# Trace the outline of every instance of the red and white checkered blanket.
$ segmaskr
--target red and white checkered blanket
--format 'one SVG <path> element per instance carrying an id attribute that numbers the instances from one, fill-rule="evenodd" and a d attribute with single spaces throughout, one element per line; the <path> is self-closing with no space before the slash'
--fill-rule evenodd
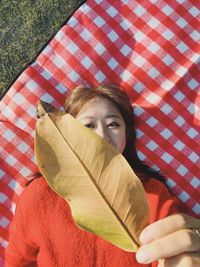
<path id="1" fill-rule="evenodd" d="M 23 189 L 25 184 L 37 170 L 33 147 L 34 130 L 36 119 L 36 107 L 38 100 L 42 99 L 60 108 L 63 104 L 67 91 L 80 84 L 86 83 L 94 85 L 104 82 L 113 82 L 123 86 L 131 98 L 137 119 L 137 147 L 139 157 L 151 166 L 160 169 L 167 178 L 167 184 L 172 192 L 197 214 L 200 214 L 200 63 L 200 1 L 192 0 L 117 0 L 89 0 L 80 7 L 48 44 L 33 63 L 21 74 L 1 101 L 0 128 L 1 147 L 0 170 L 0 255 L 3 259 L 3 252 L 8 243 L 8 228 L 14 212 L 17 200 Z"/>

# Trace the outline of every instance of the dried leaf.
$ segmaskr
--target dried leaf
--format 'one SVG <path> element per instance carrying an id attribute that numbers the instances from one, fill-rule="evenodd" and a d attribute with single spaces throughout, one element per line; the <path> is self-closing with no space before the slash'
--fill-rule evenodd
<path id="1" fill-rule="evenodd" d="M 72 213 L 73 218 L 78 226 L 99 236 L 117 246 L 127 251 L 136 251 L 139 246 L 139 235 L 141 231 L 149 222 L 149 210 L 145 193 L 141 182 L 127 162 L 125 158 L 111 145 L 92 131 L 83 126 L 70 115 L 53 110 L 50 114 L 45 114 L 38 120 L 36 128 L 35 149 L 38 167 L 50 186 L 69 203 Z M 44 113 L 45 107 L 42 112 Z"/>

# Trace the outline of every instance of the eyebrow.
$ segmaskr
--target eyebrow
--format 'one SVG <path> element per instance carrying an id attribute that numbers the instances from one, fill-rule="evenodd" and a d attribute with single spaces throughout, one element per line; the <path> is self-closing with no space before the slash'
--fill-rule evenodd
<path id="1" fill-rule="evenodd" d="M 121 117 L 117 115 L 113 114 L 108 114 L 110 115 L 105 116 L 105 118 L 116 118 L 121 119 Z M 95 117 L 91 116 L 86 116 L 82 117 L 82 119 L 92 119 Z"/>
<path id="2" fill-rule="evenodd" d="M 112 114 L 108 115 L 107 114 L 106 118 L 116 118 L 121 119 L 118 115 Z"/>

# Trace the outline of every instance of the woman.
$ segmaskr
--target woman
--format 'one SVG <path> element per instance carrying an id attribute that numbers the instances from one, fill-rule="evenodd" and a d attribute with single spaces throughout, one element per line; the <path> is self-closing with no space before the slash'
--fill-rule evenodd
<path id="1" fill-rule="evenodd" d="M 136 137 L 132 109 L 128 96 L 115 85 L 105 85 L 94 88 L 79 87 L 72 91 L 67 98 L 65 105 L 65 111 L 73 116 L 86 127 L 92 130 L 111 144 L 122 153 L 143 183 L 150 206 L 150 225 L 144 229 L 140 237 L 143 244 L 136 254 L 124 251 L 91 233 L 79 229 L 73 221 L 68 204 L 54 192 L 50 188 L 42 177 L 34 180 L 23 192 L 18 203 L 15 216 L 10 228 L 10 242 L 6 252 L 6 266 L 45 266 L 49 267 L 54 266 L 65 267 L 98 266 L 117 267 L 144 266 L 138 262 L 149 264 L 145 266 L 157 266 L 156 260 L 160 260 L 159 266 L 188 266 L 199 266 L 200 262 L 200 240 L 199 236 L 200 220 L 194 218 L 184 214 L 169 215 L 181 211 L 180 204 L 175 198 L 170 195 L 166 187 L 162 182 L 164 178 L 161 174 L 151 169 L 140 161 L 136 153 L 135 144 Z"/>

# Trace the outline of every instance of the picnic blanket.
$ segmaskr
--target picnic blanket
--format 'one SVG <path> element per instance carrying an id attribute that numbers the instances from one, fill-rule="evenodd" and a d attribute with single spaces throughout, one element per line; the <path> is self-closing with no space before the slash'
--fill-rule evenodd
<path id="1" fill-rule="evenodd" d="M 200 214 L 200 65 L 200 2 L 195 0 L 178 0 L 174 1 L 164 0 L 88 0 L 71 16 L 38 56 L 34 62 L 30 64 L 16 80 L 2 100 L 0 106 L 0 141 L 1 145 L 0 174 L 0 264 L 2 267 L 4 250 L 8 243 L 8 229 L 15 210 L 17 200 L 24 189 L 25 183 L 31 179 L 38 170 L 35 159 L 33 143 L 36 118 L 36 107 L 39 99 L 49 102 L 59 108 L 63 105 L 67 92 L 80 84 L 98 85 L 100 83 L 113 82 L 123 87 L 130 97 L 136 117 L 137 135 L 137 149 L 139 157 L 150 166 L 161 170 L 166 177 L 166 183 L 170 190 L 174 194 L 198 215 Z"/>

